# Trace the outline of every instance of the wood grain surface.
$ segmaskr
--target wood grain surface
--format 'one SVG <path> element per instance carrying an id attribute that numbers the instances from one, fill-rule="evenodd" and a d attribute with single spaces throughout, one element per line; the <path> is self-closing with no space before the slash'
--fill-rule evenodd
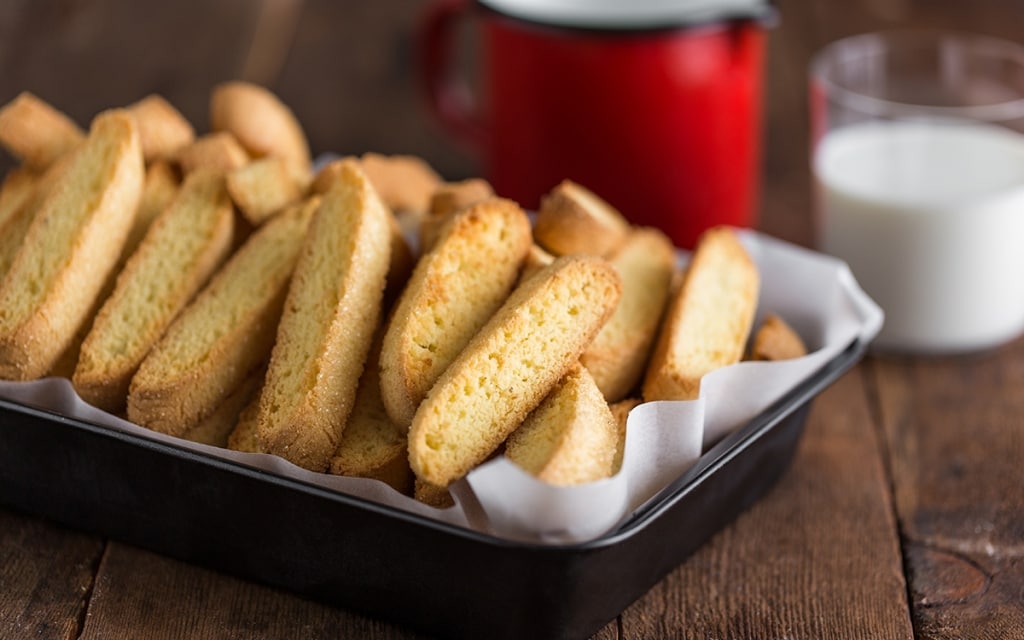
<path id="1" fill-rule="evenodd" d="M 942 640 L 1024 638 L 1024 386 L 1024 340 L 995 351 L 956 358 L 869 358 L 816 399 L 791 468 L 771 491 L 596 635 L 603 640 L 653 638 L 731 639 L 910 638 Z M 308 131 L 314 151 L 410 153 L 422 156 L 452 180 L 478 174 L 478 161 L 431 122 L 416 91 L 416 30 L 424 1 L 340 2 L 324 0 L 183 0 L 161 3 L 126 0 L 8 0 L 0 4 L 0 104 L 29 89 L 85 125 L 97 111 L 160 92 L 204 131 L 209 89 L 223 79 L 244 78 L 265 84 L 291 105 Z M 44 521 L 0 507 L 0 638 L 415 638 L 410 630 Z M 1024 3 L 997 0 L 778 0 L 780 19 L 771 31 L 766 77 L 764 179 L 761 230 L 807 246 L 814 238 L 808 163 L 806 68 L 814 52 L 831 40 L 859 32 L 901 26 L 946 26 L 1024 41 Z"/>

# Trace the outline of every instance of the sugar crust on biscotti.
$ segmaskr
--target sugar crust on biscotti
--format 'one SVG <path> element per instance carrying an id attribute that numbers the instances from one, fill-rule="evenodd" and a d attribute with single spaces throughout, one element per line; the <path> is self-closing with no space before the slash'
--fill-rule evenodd
<path id="1" fill-rule="evenodd" d="M 609 258 L 623 279 L 623 295 L 615 312 L 581 357 L 581 362 L 590 372 L 607 400 L 612 403 L 620 400 L 636 389 L 642 379 L 670 293 L 671 283 L 675 266 L 675 250 L 670 240 L 661 232 L 652 228 L 635 228 L 617 252 Z"/>
<path id="2" fill-rule="evenodd" d="M 177 315 L 191 300 L 229 253 L 233 235 L 234 215 L 220 174 L 198 171 L 187 178 L 174 201 L 154 222 L 118 276 L 113 292 L 100 309 L 87 336 L 82 343 L 78 362 L 72 377 L 73 384 L 83 399 L 102 409 L 118 414 L 125 408 L 131 379 L 143 360 Z M 134 415 L 133 420 L 147 417 Z"/>
<path id="3" fill-rule="evenodd" d="M 380 315 L 385 284 L 390 262 L 391 234 L 390 215 L 357 162 L 346 163 L 337 180 L 329 187 L 311 223 L 290 284 L 258 409 L 258 436 L 262 449 L 310 470 L 324 471 L 338 446 Z"/>
<path id="4" fill-rule="evenodd" d="M 605 260 L 591 256 L 573 256 L 560 258 L 520 286 L 442 375 L 416 411 L 409 434 L 410 465 L 419 479 L 444 488 L 487 458 L 540 402 L 573 365 L 613 311 L 622 291 L 618 274 Z"/>
<path id="5" fill-rule="evenodd" d="M 553 255 L 584 254 L 606 256 L 613 252 L 625 241 L 630 229 L 629 223 L 618 210 L 588 189 L 570 180 L 564 180 L 541 199 L 535 222 L 534 235 L 537 242 Z"/>
<path id="6" fill-rule="evenodd" d="M 0 378 L 20 380 L 34 379 L 46 373 L 69 345 L 95 303 L 96 298 L 117 261 L 130 228 L 142 189 L 144 166 L 138 134 L 133 118 L 123 110 L 115 109 L 96 115 L 86 141 L 77 150 L 30 225 L 24 240 L 0 286 Z"/>
<path id="7" fill-rule="evenodd" d="M 644 380 L 643 397 L 645 401 L 664 400 L 690 400 L 699 396 L 701 378 L 707 373 L 739 361 L 743 356 L 751 329 L 758 302 L 760 279 L 757 268 L 733 230 L 727 227 L 716 227 L 705 232 L 699 240 L 681 286 L 671 302 Z"/>
<path id="8" fill-rule="evenodd" d="M 320 199 L 313 198 L 284 212 L 253 233 L 212 278 L 209 283 L 183 311 L 143 360 L 131 383 L 129 398 L 129 417 L 141 424 L 172 435 L 179 435 L 191 429 L 224 402 L 254 369 L 265 366 L 269 359 L 289 282 L 310 222 Z"/>
<path id="9" fill-rule="evenodd" d="M 409 425 L 417 407 L 437 379 L 476 333 L 505 301 L 517 279 L 520 267 L 531 245 L 530 223 L 526 213 L 514 202 L 502 199 L 489 199 L 458 213 L 444 228 L 433 250 L 421 257 L 397 304 L 385 334 L 380 363 L 382 396 L 389 415 L 396 424 Z"/>
<path id="10" fill-rule="evenodd" d="M 509 459 L 537 478 L 553 485 L 567 486 L 596 481 L 612 475 L 618 444 L 618 430 L 615 417 L 597 384 L 584 366 L 577 364 L 572 367 L 542 402 L 506 440 L 504 454 Z"/>

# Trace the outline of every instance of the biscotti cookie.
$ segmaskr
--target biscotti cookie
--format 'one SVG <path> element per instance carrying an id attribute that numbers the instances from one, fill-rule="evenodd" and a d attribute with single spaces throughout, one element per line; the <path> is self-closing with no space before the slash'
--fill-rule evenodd
<path id="1" fill-rule="evenodd" d="M 442 487 L 430 484 L 418 478 L 414 478 L 414 484 L 413 497 L 419 502 L 440 509 L 446 509 L 454 506 L 455 502 L 453 497 L 446 487 Z"/>
<path id="2" fill-rule="evenodd" d="M 127 400 L 129 383 L 146 355 L 177 315 L 189 302 L 225 258 L 231 246 L 233 213 L 222 175 L 210 172 L 195 172 L 186 179 L 175 199 L 153 223 L 119 275 L 113 292 L 100 309 L 82 345 L 72 380 L 76 390 L 84 400 L 106 411 L 117 413 L 123 409 Z M 147 426 L 151 415 L 134 415 L 131 419 Z"/>
<path id="3" fill-rule="evenodd" d="M 409 435 L 410 463 L 418 479 L 444 488 L 487 458 L 543 399 L 573 365 L 613 311 L 621 293 L 620 277 L 605 260 L 590 256 L 573 256 L 560 258 L 522 284 L 471 341 L 436 382 L 414 416 Z"/>
<path id="4" fill-rule="evenodd" d="M 0 378 L 19 380 L 34 379 L 46 373 L 68 346 L 83 323 L 110 272 L 116 264 L 132 222 L 142 189 L 144 164 L 134 119 L 122 109 L 100 113 L 94 120 L 88 137 L 74 153 L 69 164 L 34 218 L 25 238 L 0 286 Z"/>
<path id="5" fill-rule="evenodd" d="M 430 198 L 428 210 L 421 221 L 419 229 L 419 242 L 421 250 L 425 252 L 433 246 L 441 229 L 450 217 L 459 211 L 469 206 L 495 196 L 494 191 L 488 182 L 480 178 L 471 178 L 462 181 L 446 183 L 439 185 Z"/>
<path id="6" fill-rule="evenodd" d="M 535 243 L 531 247 L 524 261 L 520 276 L 520 283 L 550 264 L 554 261 L 556 257 Z"/>
<path id="7" fill-rule="evenodd" d="M 59 158 L 80 144 L 86 136 L 72 119 L 30 92 L 23 92 L 0 109 L 0 143 L 13 155 L 21 160 L 25 166 L 37 171 L 44 170 Z"/>
<path id="8" fill-rule="evenodd" d="M 170 203 L 176 194 L 179 185 L 176 174 L 166 162 L 158 160 L 148 165 L 141 197 L 135 213 L 133 222 L 116 265 L 109 275 L 88 315 L 90 319 L 80 327 L 73 340 L 46 375 L 54 377 L 72 378 L 79 359 L 81 347 L 100 308 L 114 290 L 117 278 L 128 259 L 138 247 L 153 221 Z"/>
<path id="9" fill-rule="evenodd" d="M 259 389 L 256 394 L 240 411 L 237 422 L 228 437 L 227 448 L 235 451 L 251 453 L 262 453 L 262 447 L 259 441 L 257 432 L 258 428 Z"/>
<path id="10" fill-rule="evenodd" d="M 187 174 L 200 169 L 212 170 L 224 173 L 228 173 L 248 164 L 251 159 L 248 153 L 231 133 L 225 131 L 206 134 L 198 138 L 190 144 L 180 149 L 175 158 L 183 173 Z"/>
<path id="11" fill-rule="evenodd" d="M 617 473 L 621 468 L 623 461 L 627 430 L 628 417 L 631 411 L 642 402 L 639 398 L 630 397 L 611 404 L 610 408 L 616 424 L 618 440 L 613 466 L 613 472 Z"/>
<path id="12" fill-rule="evenodd" d="M 147 166 L 142 195 L 135 216 L 132 228 L 126 241 L 122 257 L 122 263 L 136 250 L 155 219 L 173 202 L 180 186 L 180 181 L 175 171 L 167 161 L 158 160 L 151 163 Z"/>
<path id="13" fill-rule="evenodd" d="M 675 262 L 674 246 L 662 232 L 652 228 L 638 228 L 631 232 L 625 243 L 609 260 L 618 271 L 623 280 L 623 295 L 615 312 L 581 357 L 581 362 L 590 372 L 607 400 L 612 403 L 620 400 L 636 388 L 643 375 L 669 295 Z"/>
<path id="14" fill-rule="evenodd" d="M 403 494 L 411 494 L 413 477 L 408 461 L 407 448 L 407 425 L 399 425 L 390 419 L 385 409 L 380 390 L 380 375 L 378 365 L 382 338 L 379 334 L 368 356 L 366 366 L 360 380 L 353 408 L 342 433 L 340 444 L 331 461 L 329 472 L 336 475 L 377 479 L 388 484 Z"/>
<path id="15" fill-rule="evenodd" d="M 294 271 L 260 399 L 258 417 L 258 436 L 262 449 L 310 470 L 325 471 L 339 444 L 378 321 L 390 259 L 391 236 L 390 215 L 357 163 L 344 164 L 341 174 L 325 195 L 312 221 Z"/>
<path id="16" fill-rule="evenodd" d="M 618 442 L 618 431 L 615 419 L 608 404 L 589 372 L 579 364 L 572 367 L 542 402 L 506 440 L 504 456 L 537 478 L 551 484 L 565 486 L 595 481 L 612 475 Z"/>
<path id="17" fill-rule="evenodd" d="M 7 221 L 21 209 L 24 204 L 30 200 L 37 186 L 38 174 L 22 166 L 9 170 L 0 186 L 0 230 L 5 225 Z"/>
<path id="18" fill-rule="evenodd" d="M 384 305 L 385 310 L 390 308 L 402 291 L 412 272 L 416 259 L 397 218 L 381 194 L 375 184 L 374 188 L 390 212 L 388 221 L 391 234 L 391 264 L 389 268 Z M 323 166 L 316 175 L 309 188 L 310 193 L 321 195 L 327 191 L 343 172 L 343 167 L 354 162 L 362 166 L 359 160 L 353 157 L 344 157 L 332 161 Z"/>
<path id="19" fill-rule="evenodd" d="M 423 216 L 428 209 L 431 196 L 443 182 L 440 177 L 429 164 L 419 157 L 408 155 L 386 155 L 369 152 L 361 156 L 360 163 L 386 205 L 395 212 L 409 212 L 419 217 Z"/>
<path id="20" fill-rule="evenodd" d="M 190 122 L 172 105 L 159 95 L 151 94 L 126 108 L 136 118 L 144 157 L 147 162 L 162 160 L 166 161 L 174 158 L 180 150 L 191 144 L 195 138 L 195 132 Z"/>
<path id="21" fill-rule="evenodd" d="M 0 280 L 10 268 L 16 255 L 24 243 L 25 237 L 33 221 L 48 197 L 60 182 L 70 165 L 76 151 L 71 151 L 55 161 L 42 173 L 32 181 L 31 186 L 15 206 L 5 213 L 4 219 L 0 223 Z"/>
<path id="22" fill-rule="evenodd" d="M 289 205 L 301 199 L 307 186 L 305 177 L 298 175 L 298 171 L 286 160 L 276 155 L 255 160 L 229 173 L 227 180 L 228 191 L 244 217 L 254 226 L 258 226 Z"/>
<path id="23" fill-rule="evenodd" d="M 760 278 L 757 268 L 733 231 L 726 227 L 717 227 L 707 231 L 700 237 L 681 286 L 670 304 L 644 381 L 643 394 L 644 401 L 665 400 L 688 400 L 698 398 L 701 378 L 709 372 L 739 361 L 744 353 L 758 303 Z"/>
<path id="24" fill-rule="evenodd" d="M 381 391 L 388 413 L 396 424 L 408 425 L 419 404 L 437 379 L 476 333 L 504 302 L 516 281 L 521 264 L 531 246 L 530 223 L 526 214 L 515 202 L 495 198 L 477 204 L 457 214 L 443 229 L 433 250 L 421 257 L 396 306 L 385 334 L 381 358 Z"/>
<path id="25" fill-rule="evenodd" d="M 778 314 L 770 313 L 765 316 L 760 326 L 755 333 L 751 348 L 750 359 L 757 361 L 777 361 L 801 357 L 807 354 L 807 347 L 799 335 L 778 315 Z"/>
<path id="26" fill-rule="evenodd" d="M 271 156 L 283 157 L 303 172 L 309 172 L 311 161 L 308 142 L 304 131 L 291 109 L 274 94 L 265 88 L 248 82 L 231 81 L 217 85 L 211 93 L 209 113 L 211 129 L 216 132 L 223 131 L 231 132 L 252 158 Z"/>
<path id="27" fill-rule="evenodd" d="M 241 412 L 257 398 L 263 381 L 264 369 L 260 368 L 249 375 L 216 409 L 197 424 L 184 432 L 180 437 L 195 442 L 223 448 L 227 447 L 229 438 L 240 420 Z"/>
<path id="28" fill-rule="evenodd" d="M 613 252 L 625 241 L 630 229 L 628 221 L 613 207 L 588 189 L 570 180 L 565 180 L 542 198 L 535 221 L 534 236 L 539 245 L 556 256 L 578 254 L 605 256 Z"/>
<path id="29" fill-rule="evenodd" d="M 143 360 L 131 382 L 128 404 L 129 418 L 144 426 L 173 435 L 180 435 L 192 428 L 226 400 L 254 369 L 265 365 L 270 355 L 289 282 L 319 198 L 314 198 L 284 212 L 256 231 L 213 277 L 210 282 L 181 314 Z"/>

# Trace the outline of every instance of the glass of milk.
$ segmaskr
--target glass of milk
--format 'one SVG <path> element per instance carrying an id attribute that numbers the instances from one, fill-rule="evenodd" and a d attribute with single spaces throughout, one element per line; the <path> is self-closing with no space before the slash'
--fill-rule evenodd
<path id="1" fill-rule="evenodd" d="M 1024 330 L 1024 46 L 980 35 L 927 31 L 896 31 L 856 36 L 830 44 L 813 59 L 810 74 L 812 165 L 815 189 L 815 219 L 819 248 L 847 262 L 862 287 L 885 310 L 885 323 L 873 346 L 878 350 L 923 353 L 955 353 L 991 348 L 1014 338 Z"/>

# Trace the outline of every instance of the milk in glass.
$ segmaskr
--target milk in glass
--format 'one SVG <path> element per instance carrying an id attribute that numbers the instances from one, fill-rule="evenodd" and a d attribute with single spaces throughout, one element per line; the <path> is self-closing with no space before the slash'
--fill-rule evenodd
<path id="1" fill-rule="evenodd" d="M 817 146 L 813 163 L 818 199 L 820 248 L 846 261 L 863 287 L 886 312 L 885 324 L 874 344 L 883 348 L 913 351 L 964 351 L 998 345 L 1024 330 L 1024 136 L 1004 127 L 970 122 L 877 120 L 829 131 Z"/>

